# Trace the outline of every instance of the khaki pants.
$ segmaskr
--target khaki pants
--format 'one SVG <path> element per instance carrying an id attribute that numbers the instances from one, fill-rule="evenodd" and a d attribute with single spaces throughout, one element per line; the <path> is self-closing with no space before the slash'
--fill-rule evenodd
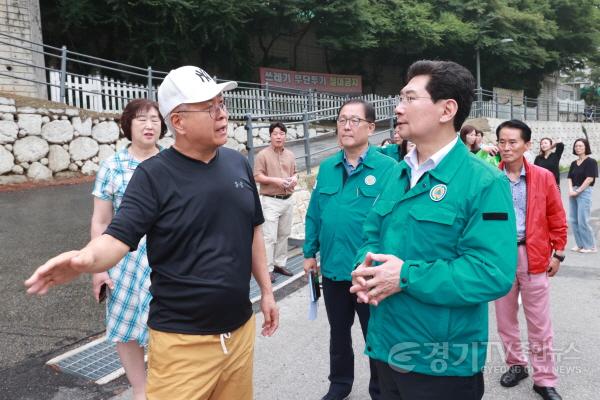
<path id="1" fill-rule="evenodd" d="M 149 329 L 148 375 L 146 389 L 147 400 L 253 400 L 253 358 L 255 334 L 255 319 L 254 314 L 243 326 L 227 335 L 192 335 L 162 332 Z"/>
<path id="2" fill-rule="evenodd" d="M 287 242 L 291 233 L 291 229 L 293 216 L 293 207 L 295 202 L 293 196 L 285 200 L 270 197 L 262 195 L 261 198 L 263 213 L 265 220 L 263 227 L 268 267 L 271 273 L 275 265 L 277 266 L 284 267 L 287 261 Z"/>

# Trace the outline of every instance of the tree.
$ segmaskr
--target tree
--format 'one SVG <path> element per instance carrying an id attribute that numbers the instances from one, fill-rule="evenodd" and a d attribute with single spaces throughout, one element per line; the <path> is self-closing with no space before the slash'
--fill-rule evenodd
<path id="1" fill-rule="evenodd" d="M 413 61 L 424 58 L 454 60 L 475 71 L 475 55 L 478 48 L 481 58 L 483 88 L 498 86 L 525 90 L 527 96 L 537 96 L 544 75 L 557 71 L 572 71 L 588 63 L 600 47 L 600 0 L 271 0 L 46 0 L 41 2 L 44 38 L 48 44 L 65 45 L 77 51 L 142 66 L 147 65 L 166 70 L 181 64 L 199 64 L 220 76 L 255 80 L 257 66 L 269 66 L 295 69 L 298 65 L 299 49 L 306 44 L 306 38 L 316 36 L 317 43 L 325 52 L 327 72 L 361 74 L 366 87 L 379 91 L 383 70 L 392 68 L 401 76 Z M 290 43 L 290 56 L 273 53 L 273 48 L 280 43 Z M 512 38 L 510 43 L 501 44 L 501 39 Z M 254 42 L 259 50 L 252 55 Z"/>
<path id="2" fill-rule="evenodd" d="M 110 0 L 103 1 L 86 0 L 49 0 L 40 3 L 43 22 L 43 35 L 46 43 L 57 45 L 65 44 L 76 51 L 136 65 L 151 65 L 156 68 L 168 70 L 175 66 L 192 63 L 205 66 L 213 73 L 246 73 L 248 63 L 248 40 L 244 26 L 249 23 L 248 17 L 261 3 L 257 0 L 246 0 L 242 2 L 233 0 Z"/>

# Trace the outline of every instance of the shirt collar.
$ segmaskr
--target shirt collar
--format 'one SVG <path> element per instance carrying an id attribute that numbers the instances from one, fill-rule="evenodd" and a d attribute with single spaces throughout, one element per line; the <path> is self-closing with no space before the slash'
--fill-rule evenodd
<path id="1" fill-rule="evenodd" d="M 520 177 L 526 177 L 526 172 L 525 163 L 523 163 L 520 173 Z M 504 164 L 503 169 L 504 174 L 508 176 L 508 172 L 506 168 L 506 164 L 505 166 Z"/>
<path id="2" fill-rule="evenodd" d="M 443 183 L 448 184 L 457 171 L 467 159 L 469 155 L 469 151 L 464 144 L 456 139 L 450 143 L 455 143 L 446 156 L 439 160 L 439 166 L 429 171 L 429 174 L 433 176 L 436 179 Z M 398 171 L 398 178 L 401 178 L 404 174 L 409 174 L 410 167 L 408 164 L 406 156 L 403 162 L 400 163 L 400 167 Z"/>
<path id="3" fill-rule="evenodd" d="M 420 165 L 418 163 L 418 156 L 416 147 L 411 150 L 404 158 L 408 165 L 411 169 L 415 169 L 424 165 L 428 163 L 433 163 L 433 168 L 436 168 L 444 158 L 452 149 L 458 140 L 458 136 L 435 153 L 426 161 Z"/>

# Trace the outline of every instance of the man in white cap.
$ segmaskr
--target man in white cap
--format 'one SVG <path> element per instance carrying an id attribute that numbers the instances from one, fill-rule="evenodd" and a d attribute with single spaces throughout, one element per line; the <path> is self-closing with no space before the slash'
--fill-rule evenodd
<path id="1" fill-rule="evenodd" d="M 277 330 L 279 317 L 267 269 L 264 241 L 261 226 L 264 220 L 252 171 L 246 159 L 239 153 L 221 146 L 226 143 L 228 115 L 222 92 L 236 88 L 237 82 L 216 83 L 203 69 L 185 65 L 169 73 L 158 90 L 159 108 L 175 138 L 173 147 L 142 163 L 136 170 L 129 184 L 120 209 L 105 232 L 81 250 L 64 253 L 46 262 L 25 283 L 30 294 L 44 294 L 53 286 L 71 281 L 83 272 L 98 272 L 107 270 L 137 245 L 142 236 L 147 235 L 148 257 L 151 268 L 151 292 L 153 296 L 148 321 L 150 332 L 146 394 L 148 399 L 203 399 L 217 400 L 253 398 L 252 381 L 255 322 L 249 297 L 250 273 L 254 275 L 262 294 L 260 306 L 264 316 L 262 335 L 270 336 Z"/>

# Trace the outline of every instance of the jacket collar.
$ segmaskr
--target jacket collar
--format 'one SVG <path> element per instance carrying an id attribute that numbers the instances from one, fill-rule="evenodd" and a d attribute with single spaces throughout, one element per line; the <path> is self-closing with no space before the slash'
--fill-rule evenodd
<path id="1" fill-rule="evenodd" d="M 371 155 L 376 152 L 378 152 L 377 151 L 374 146 L 370 145 L 369 146 L 365 154 L 365 156 L 362 162 L 366 167 L 371 168 L 371 169 L 375 167 L 374 159 L 376 158 Z M 344 151 L 343 149 L 341 150 L 335 154 L 334 165 L 338 165 L 343 163 L 344 155 Z"/>
<path id="2" fill-rule="evenodd" d="M 432 176 L 440 182 L 447 184 L 453 177 L 469 155 L 469 152 L 464 144 L 459 139 L 450 151 L 441 161 L 436 167 L 428 172 Z M 401 177 L 405 174 L 408 176 L 411 169 L 405 161 L 400 164 L 401 167 L 398 176 Z"/>

